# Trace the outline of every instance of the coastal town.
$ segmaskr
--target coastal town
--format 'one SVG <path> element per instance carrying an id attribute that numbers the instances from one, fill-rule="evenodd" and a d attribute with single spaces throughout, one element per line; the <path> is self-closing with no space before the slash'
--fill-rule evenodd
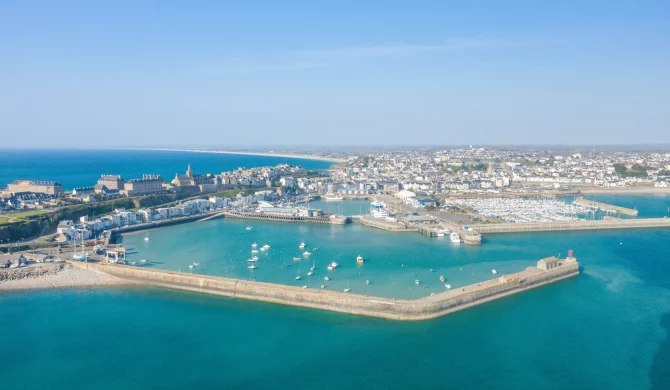
<path id="1" fill-rule="evenodd" d="M 68 189 L 56 181 L 15 180 L 1 193 L 2 205 L 0 232 L 0 267 L 20 271 L 16 277 L 56 280 L 52 286 L 85 283 L 120 283 L 116 279 L 93 274 L 89 280 L 75 266 L 78 262 L 143 267 L 147 260 L 127 259 L 128 249 L 120 240 L 123 235 L 180 224 L 223 218 L 241 220 L 309 224 L 344 225 L 352 223 L 393 233 L 422 234 L 430 238 L 444 238 L 452 244 L 481 245 L 485 234 L 516 232 L 670 227 L 670 219 L 638 217 L 638 210 L 586 199 L 587 194 L 623 191 L 665 193 L 670 171 L 670 153 L 620 154 L 589 153 L 547 154 L 541 152 L 469 147 L 445 150 L 403 150 L 350 156 L 321 171 L 312 171 L 291 164 L 246 168 L 217 173 L 196 173 L 190 163 L 169 180 L 151 172 L 129 180 L 118 174 L 104 173 L 91 186 Z M 356 213 L 339 213 L 340 205 L 353 201 L 367 205 Z M 64 282 L 53 275 L 69 275 Z M 99 268 L 109 275 L 113 268 Z M 305 250 L 304 257 L 309 258 L 312 254 Z"/>
<path id="2" fill-rule="evenodd" d="M 627 192 L 665 192 L 670 181 L 670 153 L 580 152 L 557 153 L 530 149 L 508 149 L 472 147 L 449 149 L 385 151 L 363 155 L 352 155 L 322 173 L 287 164 L 274 166 L 247 168 L 218 173 L 195 173 L 190 165 L 170 179 L 148 173 L 136 178 L 124 178 L 117 174 L 101 174 L 97 182 L 89 186 L 65 190 L 63 185 L 54 181 L 39 181 L 20 178 L 9 184 L 0 194 L 0 244 L 37 239 L 26 232 L 9 236 L 10 227 L 37 216 L 79 206 L 79 211 L 69 218 L 53 221 L 39 233 L 59 242 L 91 239 L 110 229 L 226 210 L 233 212 L 279 217 L 305 216 L 323 218 L 343 224 L 352 220 L 388 230 L 416 230 L 440 237 L 455 230 L 463 240 L 464 225 L 477 223 L 575 221 L 607 217 L 612 209 L 592 207 L 576 200 L 590 193 Z M 309 202 L 320 199 L 330 202 L 351 199 L 366 199 L 375 202 L 360 215 L 337 216 L 309 208 Z M 107 211 L 97 213 L 81 205 L 111 204 Z M 119 203 L 126 199 L 141 199 L 145 202 Z M 157 199 L 154 206 L 145 199 Z"/>

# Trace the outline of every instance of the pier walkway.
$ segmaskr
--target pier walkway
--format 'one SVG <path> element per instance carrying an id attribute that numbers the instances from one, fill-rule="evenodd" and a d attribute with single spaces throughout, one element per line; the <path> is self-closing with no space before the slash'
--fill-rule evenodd
<path id="1" fill-rule="evenodd" d="M 614 212 L 625 215 L 637 217 L 639 212 L 638 210 L 624 207 L 586 199 L 582 196 L 579 196 L 575 201 L 576 204 L 604 211 L 610 212 Z"/>
<path id="2" fill-rule="evenodd" d="M 138 283 L 223 296 L 353 314 L 397 320 L 422 320 L 435 318 L 513 294 L 571 277 L 579 274 L 579 263 L 574 259 L 556 260 L 554 268 L 548 269 L 529 267 L 522 272 L 503 276 L 494 279 L 414 300 L 399 300 L 318 289 L 282 285 L 170 271 L 140 267 L 100 263 L 68 262 L 78 267 L 95 270 Z"/>
<path id="3" fill-rule="evenodd" d="M 614 219 L 594 220 L 576 221 L 554 222 L 532 222 L 510 223 L 486 224 L 471 224 L 469 227 L 480 233 L 499 233 L 522 232 L 561 231 L 584 230 L 619 229 L 658 228 L 670 227 L 670 219 L 666 217 L 662 218 L 628 219 Z"/>

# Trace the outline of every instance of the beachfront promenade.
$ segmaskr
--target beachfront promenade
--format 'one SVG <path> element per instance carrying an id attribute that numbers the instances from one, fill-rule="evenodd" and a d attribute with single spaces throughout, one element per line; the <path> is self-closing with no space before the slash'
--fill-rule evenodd
<path id="1" fill-rule="evenodd" d="M 665 228 L 670 227 L 670 218 L 662 217 L 664 218 L 626 219 L 583 220 L 577 221 L 543 222 L 526 222 L 508 223 L 486 224 L 471 224 L 469 227 L 480 233 L 499 233 L 522 232 L 561 231 L 584 230 L 619 229 L 656 228 Z"/>
<path id="2" fill-rule="evenodd" d="M 503 297 L 571 277 L 579 274 L 579 263 L 575 260 L 559 260 L 557 268 L 543 270 L 532 266 L 521 272 L 503 276 L 494 279 L 414 300 L 400 300 L 324 290 L 226 278 L 123 265 L 99 263 L 68 262 L 78 267 L 102 272 L 123 279 L 137 283 L 243 299 L 275 303 L 352 314 L 398 320 L 424 320 L 442 316 Z"/>

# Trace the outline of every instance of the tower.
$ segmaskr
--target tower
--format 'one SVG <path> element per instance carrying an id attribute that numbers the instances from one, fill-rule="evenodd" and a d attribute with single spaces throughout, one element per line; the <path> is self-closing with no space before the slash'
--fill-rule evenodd
<path id="1" fill-rule="evenodd" d="M 187 168 L 186 175 L 188 177 L 192 177 L 192 171 L 190 163 L 189 163 Z"/>

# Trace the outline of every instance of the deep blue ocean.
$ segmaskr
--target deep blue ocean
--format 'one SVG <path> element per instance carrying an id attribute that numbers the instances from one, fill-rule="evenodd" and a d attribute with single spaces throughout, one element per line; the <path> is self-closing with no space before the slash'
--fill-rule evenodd
<path id="1" fill-rule="evenodd" d="M 140 177 L 144 174 L 160 174 L 166 181 L 171 181 L 177 173 L 183 174 L 190 162 L 194 173 L 204 174 L 209 173 L 215 174 L 243 167 L 247 168 L 287 163 L 313 170 L 325 169 L 333 164 L 329 162 L 305 159 L 244 155 L 166 151 L 124 150 L 105 149 L 41 150 L 0 149 L 0 189 L 16 179 L 37 180 L 51 180 L 59 182 L 68 190 L 75 188 L 95 185 L 101 174 L 119 174 L 126 180 Z"/>
<path id="2" fill-rule="evenodd" d="M 259 265 L 284 267 L 283 243 L 292 248 L 301 240 L 321 248 L 313 256 L 321 273 L 319 252 L 328 257 L 342 253 L 342 277 L 354 267 L 353 256 L 361 250 L 367 259 L 362 269 L 376 284 L 386 276 L 404 275 L 410 287 L 412 275 L 397 264 L 409 265 L 428 280 L 428 267 L 436 267 L 450 276 L 463 268 L 486 271 L 493 267 L 503 270 L 531 265 L 540 258 L 573 249 L 583 268 L 579 276 L 430 321 L 399 322 L 147 287 L 92 288 L 0 293 L 0 389 L 324 389 L 670 389 L 670 229 L 487 235 L 482 246 L 455 248 L 417 234 L 384 232 L 361 227 L 294 227 L 280 234 L 281 224 L 255 223 L 253 234 L 243 229 L 244 224 L 223 221 L 199 224 L 187 224 L 150 232 L 152 240 L 146 245 L 140 235 L 124 237 L 124 244 L 135 247 L 135 257 L 155 254 L 186 264 L 217 253 L 221 259 L 254 241 L 272 243 L 271 253 Z M 668 216 L 669 196 L 638 196 L 601 200 L 638 207 L 641 216 Z M 354 203 L 338 205 L 356 214 L 363 204 Z M 174 253 L 162 252 L 163 241 L 175 243 Z M 259 277 L 279 280 L 282 274 L 268 273 Z M 154 266 L 170 268 L 175 263 L 158 261 Z"/>

